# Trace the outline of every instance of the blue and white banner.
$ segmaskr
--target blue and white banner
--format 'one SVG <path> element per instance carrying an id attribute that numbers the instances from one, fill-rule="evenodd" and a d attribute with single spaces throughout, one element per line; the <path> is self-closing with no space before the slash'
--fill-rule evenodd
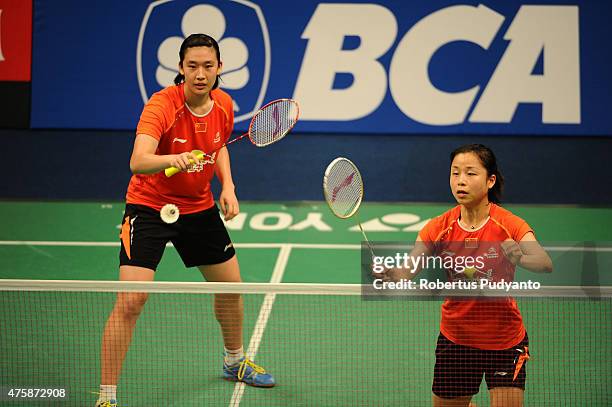
<path id="1" fill-rule="evenodd" d="M 222 87 L 234 97 L 237 130 L 247 129 L 249 116 L 269 100 L 291 96 L 301 103 L 301 119 L 296 130 L 308 132 L 391 133 L 453 133 L 549 135 L 612 135 L 612 123 L 609 119 L 612 78 L 609 71 L 612 3 L 600 1 L 521 1 L 491 0 L 480 3 L 440 0 L 319 3 L 313 0 L 286 2 L 279 0 L 182 0 L 85 2 L 81 0 L 35 1 L 32 82 L 32 128 L 71 128 L 134 129 L 145 101 L 157 90 L 172 84 L 177 71 L 179 46 L 186 36 L 197 31 L 210 34 L 219 41 L 223 63 Z"/>

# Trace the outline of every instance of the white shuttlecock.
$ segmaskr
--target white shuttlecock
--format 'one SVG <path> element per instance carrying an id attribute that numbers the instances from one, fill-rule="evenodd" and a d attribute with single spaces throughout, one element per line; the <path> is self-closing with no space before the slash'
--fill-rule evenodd
<path id="1" fill-rule="evenodd" d="M 173 204 L 167 204 L 162 207 L 162 208 L 160 212 L 160 216 L 161 218 L 164 222 L 169 224 L 174 223 L 178 220 L 179 216 L 179 210 L 177 206 Z"/>

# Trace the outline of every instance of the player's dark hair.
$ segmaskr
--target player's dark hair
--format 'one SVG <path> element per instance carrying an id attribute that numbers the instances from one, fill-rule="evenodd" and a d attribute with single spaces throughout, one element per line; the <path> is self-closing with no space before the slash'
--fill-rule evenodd
<path id="1" fill-rule="evenodd" d="M 179 64 L 182 65 L 187 49 L 193 47 L 202 47 L 200 46 L 212 47 L 215 51 L 217 58 L 220 64 L 220 51 L 219 46 L 216 40 L 205 34 L 199 33 L 190 35 L 182 42 L 179 52 Z M 184 81 L 184 75 L 178 73 L 173 82 L 177 85 Z M 218 74 L 212 89 L 216 89 L 219 85 L 219 76 Z"/>
<path id="2" fill-rule="evenodd" d="M 500 204 L 503 192 L 504 182 L 504 178 L 498 167 L 496 157 L 491 149 L 481 144 L 468 144 L 457 148 L 451 152 L 450 157 L 451 165 L 456 155 L 464 153 L 473 153 L 477 156 L 487 172 L 487 176 L 496 175 L 496 180 L 492 188 L 488 192 L 488 200 L 493 203 Z"/>

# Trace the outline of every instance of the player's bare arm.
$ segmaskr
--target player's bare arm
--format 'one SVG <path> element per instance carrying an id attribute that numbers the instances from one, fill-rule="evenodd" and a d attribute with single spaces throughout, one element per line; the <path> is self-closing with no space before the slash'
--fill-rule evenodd
<path id="1" fill-rule="evenodd" d="M 225 147 L 219 150 L 216 161 L 215 173 L 221 184 L 222 190 L 219 199 L 220 208 L 226 221 L 230 220 L 236 216 L 239 212 L 239 204 L 235 192 L 235 186 L 232 179 L 229 154 L 227 148 Z"/>
<path id="2" fill-rule="evenodd" d="M 158 140 L 151 136 L 144 134 L 138 134 L 136 137 L 132 154 L 130 161 L 130 168 L 133 174 L 151 174 L 156 173 L 168 167 L 175 167 L 183 171 L 187 170 L 192 164 L 192 162 L 199 163 L 200 159 L 190 152 L 185 152 L 180 154 L 160 155 L 156 154 L 158 144 Z"/>
<path id="3" fill-rule="evenodd" d="M 512 263 L 532 272 L 545 273 L 551 273 L 553 268 L 552 261 L 549 256 L 539 243 L 533 233 L 529 231 L 521 240 L 518 244 L 512 240 L 507 240 L 501 244 L 506 256 Z"/>

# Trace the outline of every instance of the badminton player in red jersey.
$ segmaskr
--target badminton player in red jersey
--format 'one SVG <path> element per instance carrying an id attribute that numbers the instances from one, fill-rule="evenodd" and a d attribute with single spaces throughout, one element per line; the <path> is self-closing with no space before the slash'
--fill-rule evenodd
<path id="1" fill-rule="evenodd" d="M 122 220 L 120 262 L 120 281 L 152 281 L 167 241 L 172 241 L 186 267 L 198 267 L 206 280 L 217 282 L 240 282 L 241 278 L 234 248 L 214 202 L 210 187 L 211 180 L 215 174 L 223 187 L 218 200 L 226 221 L 234 218 L 239 213 L 239 205 L 234 190 L 228 151 L 225 147 L 212 154 L 212 158 L 198 159 L 191 150 L 214 151 L 228 140 L 233 129 L 233 105 L 230 96 L 218 87 L 222 65 L 218 43 L 206 34 L 194 34 L 184 39 L 179 52 L 179 73 L 175 80 L 175 84 L 154 94 L 144 108 L 138 124 L 130 166 L 133 173 L 126 196 L 126 209 Z M 102 345 L 100 397 L 96 405 L 103 407 L 117 407 L 116 388 L 124 358 L 127 352 L 137 320 L 148 297 L 147 293 L 119 293 L 115 306 L 105 326 Z M 227 380 L 244 382 L 256 387 L 271 387 L 275 385 L 274 377 L 245 357 L 242 341 L 243 304 L 240 294 L 216 294 L 214 304 L 216 317 L 221 327 L 225 349 L 223 376 Z M 180 216 L 175 223 L 165 223 L 160 217 L 160 210 L 166 203 L 178 206 Z M 165 176 L 163 170 L 169 167 L 177 167 L 182 172 L 170 178 Z"/>
<path id="2" fill-rule="evenodd" d="M 411 256 L 438 256 L 455 259 L 481 256 L 469 268 L 459 267 L 446 270 L 450 281 L 465 280 L 513 281 L 516 266 L 538 273 L 548 273 L 552 271 L 551 259 L 537 241 L 532 229 L 525 221 L 499 205 L 504 180 L 498 168 L 495 155 L 488 147 L 476 144 L 459 147 L 451 153 L 450 186 L 458 206 L 431 220 L 420 232 Z M 447 298 L 443 304 L 440 329 L 436 350 L 436 359 L 432 389 L 434 406 L 469 406 L 473 395 L 477 393 L 484 375 L 490 394 L 491 406 L 508 407 L 522 406 L 526 379 L 526 362 L 529 357 L 528 337 L 516 302 L 511 297 L 477 299 Z M 386 272 L 385 278 L 396 280 L 413 278 L 421 270 L 391 269 Z"/>

